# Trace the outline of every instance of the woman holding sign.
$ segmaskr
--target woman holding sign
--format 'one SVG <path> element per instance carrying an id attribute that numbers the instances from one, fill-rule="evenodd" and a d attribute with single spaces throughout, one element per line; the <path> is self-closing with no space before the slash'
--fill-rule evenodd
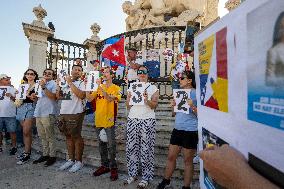
<path id="1" fill-rule="evenodd" d="M 35 84 L 38 79 L 38 75 L 36 71 L 32 69 L 28 69 L 24 74 L 23 79 L 25 83 L 29 85 L 29 87 L 26 93 L 26 99 L 22 100 L 22 104 L 17 108 L 17 113 L 16 117 L 20 122 L 23 129 L 24 144 L 25 144 L 24 151 L 19 157 L 18 155 L 19 162 L 18 160 L 17 164 L 22 164 L 26 162 L 30 159 L 31 150 L 32 138 L 32 130 L 33 118 L 35 107 L 35 102 L 36 98 L 35 93 Z M 19 93 L 23 93 L 26 91 L 22 90 L 24 91 L 18 91 Z"/>
<path id="2" fill-rule="evenodd" d="M 184 161 L 184 184 L 183 189 L 189 189 L 193 176 L 193 160 L 197 147 L 198 140 L 197 123 L 197 114 L 195 84 L 195 76 L 193 72 L 189 71 L 184 71 L 179 79 L 181 90 L 176 92 L 176 94 L 183 94 L 184 98 L 180 99 L 176 98 L 171 102 L 171 105 L 175 111 L 176 118 L 175 121 L 175 126 L 172 133 L 170 141 L 168 157 L 166 169 L 164 178 L 160 184 L 158 185 L 157 189 L 163 189 L 167 187 L 170 183 L 170 179 L 175 169 L 176 165 L 176 159 L 182 149 Z M 187 94 L 184 94 L 184 91 L 187 91 Z M 177 98 L 180 95 L 175 95 Z"/>
<path id="3" fill-rule="evenodd" d="M 126 103 L 129 110 L 127 125 L 127 144 L 126 149 L 127 163 L 129 178 L 125 179 L 125 184 L 129 184 L 136 180 L 138 175 L 139 160 L 141 159 L 142 169 L 142 179 L 137 187 L 140 188 L 147 188 L 149 181 L 153 179 L 154 169 L 154 155 L 155 133 L 156 133 L 155 126 L 156 125 L 155 112 L 154 111 L 157 106 L 158 102 L 159 94 L 157 87 L 148 82 L 148 69 L 144 66 L 140 66 L 137 72 L 138 77 L 140 82 L 132 83 L 128 91 L 127 101 Z"/>

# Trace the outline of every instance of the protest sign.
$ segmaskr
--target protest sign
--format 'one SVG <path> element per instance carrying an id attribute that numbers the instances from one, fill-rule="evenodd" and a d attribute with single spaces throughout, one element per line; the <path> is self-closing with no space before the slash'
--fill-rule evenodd
<path id="1" fill-rule="evenodd" d="M 99 71 L 91 71 L 87 76 L 87 78 L 86 89 L 84 90 L 89 91 L 96 91 L 98 87 L 97 83 L 96 82 L 98 78 L 99 80 Z"/>
<path id="2" fill-rule="evenodd" d="M 176 106 L 174 108 L 174 112 L 179 112 L 187 114 L 189 114 L 189 108 L 190 108 L 187 102 L 188 98 L 189 100 L 190 89 L 173 89 L 174 101 L 175 99 Z"/>
<path id="3" fill-rule="evenodd" d="M 20 100 L 26 99 L 28 88 L 29 90 L 29 84 L 21 84 L 20 86 L 19 84 L 18 93 L 16 95 L 16 99 L 22 99 Z"/>
<path id="4" fill-rule="evenodd" d="M 145 91 L 146 86 L 145 83 L 141 82 L 134 82 L 136 83 L 131 83 L 129 90 L 131 93 L 131 98 L 129 104 L 132 105 L 144 105 L 144 97 L 143 95 Z"/>

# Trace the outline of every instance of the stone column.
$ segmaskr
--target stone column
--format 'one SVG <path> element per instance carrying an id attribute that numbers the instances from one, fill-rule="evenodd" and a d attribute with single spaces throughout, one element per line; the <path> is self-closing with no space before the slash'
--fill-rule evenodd
<path id="1" fill-rule="evenodd" d="M 33 11 L 37 19 L 38 20 L 34 20 L 31 24 L 23 23 L 23 29 L 26 37 L 28 38 L 30 46 L 29 49 L 29 68 L 31 68 L 37 71 L 40 76 L 42 75 L 43 71 L 46 67 L 46 60 L 47 54 L 46 56 L 47 48 L 47 39 L 48 37 L 52 37 L 54 35 L 54 31 L 50 29 L 44 24 L 43 20 L 46 15 L 47 17 L 47 12 L 39 5 L 38 7 L 34 7 Z"/>
<path id="2" fill-rule="evenodd" d="M 91 37 L 91 38 L 85 40 L 83 44 L 87 46 L 88 47 L 87 60 L 87 71 L 91 71 L 93 67 L 90 63 L 90 61 L 97 60 L 98 58 L 98 53 L 96 48 L 96 44 L 101 41 L 99 37 L 97 36 L 100 31 L 101 27 L 96 23 L 95 23 L 89 28 L 92 30 L 93 34 Z"/>

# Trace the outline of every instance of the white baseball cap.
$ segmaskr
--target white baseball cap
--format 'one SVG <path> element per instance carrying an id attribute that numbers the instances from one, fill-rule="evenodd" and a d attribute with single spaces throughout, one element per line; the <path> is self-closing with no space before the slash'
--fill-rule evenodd
<path id="1" fill-rule="evenodd" d="M 0 74 L 0 80 L 10 78 L 8 79 L 12 78 L 7 75 L 5 74 Z"/>

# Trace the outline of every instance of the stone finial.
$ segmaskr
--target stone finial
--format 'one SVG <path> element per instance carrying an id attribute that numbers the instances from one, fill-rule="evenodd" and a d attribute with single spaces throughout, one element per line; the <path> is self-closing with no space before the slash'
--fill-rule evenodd
<path id="1" fill-rule="evenodd" d="M 33 9 L 33 13 L 34 13 L 37 19 L 38 20 L 34 20 L 32 23 L 32 25 L 33 25 L 45 28 L 46 27 L 43 21 L 43 19 L 47 16 L 47 12 L 46 10 L 42 8 L 41 4 L 40 3 L 38 7 L 34 7 Z"/>
<path id="2" fill-rule="evenodd" d="M 236 8 L 241 4 L 241 1 L 239 0 L 228 0 L 225 4 L 225 8 L 226 8 L 230 11 L 231 11 Z"/>
<path id="3" fill-rule="evenodd" d="M 101 28 L 97 23 L 93 23 L 95 24 L 91 25 L 90 29 L 92 30 L 93 34 L 90 39 L 94 41 L 100 41 L 100 37 L 99 39 L 98 34 L 100 32 Z"/>

